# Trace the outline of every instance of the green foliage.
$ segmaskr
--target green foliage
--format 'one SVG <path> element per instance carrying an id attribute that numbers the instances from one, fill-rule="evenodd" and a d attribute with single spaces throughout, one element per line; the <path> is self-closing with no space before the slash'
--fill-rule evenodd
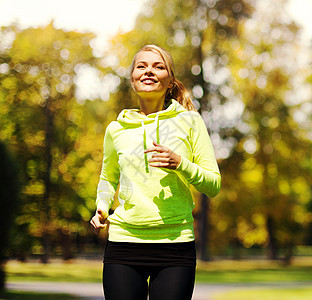
<path id="1" fill-rule="evenodd" d="M 65 248 L 71 248 L 70 244 L 65 244 L 61 241 L 67 236 L 69 241 L 78 235 L 85 236 L 88 232 L 88 222 L 95 207 L 94 200 L 102 153 L 103 127 L 105 123 L 105 114 L 102 108 L 98 110 L 99 102 L 95 101 L 91 109 L 86 105 L 79 104 L 75 96 L 75 79 L 80 66 L 84 64 L 94 65 L 95 61 L 90 44 L 95 35 L 87 33 L 67 32 L 55 29 L 52 23 L 43 28 L 21 30 L 15 27 L 3 28 L 3 35 L 14 32 L 15 38 L 10 48 L 4 50 L 1 57 L 3 64 L 7 65 L 7 71 L 1 74 L 1 110 L 0 139 L 8 143 L 17 156 L 22 168 L 23 187 L 21 196 L 22 204 L 20 214 L 17 218 L 17 228 L 27 229 L 29 235 L 36 238 L 40 241 L 48 236 L 51 244 L 59 244 Z M 36 254 L 47 252 L 49 245 L 41 245 L 33 241 Z M 21 245 L 26 242 L 16 237 L 15 242 L 20 241 Z M 64 249 L 70 257 L 71 249 Z M 22 253 L 13 253 L 22 259 Z M 19 247 L 15 245 L 16 252 Z"/>
<path id="2" fill-rule="evenodd" d="M 311 200 L 311 190 L 309 184 L 311 180 L 311 172 L 300 163 L 308 159 L 307 154 L 311 148 L 311 141 L 306 138 L 308 132 L 294 120 L 294 107 L 299 104 L 292 105 L 289 99 L 297 87 L 293 85 L 294 81 L 299 79 L 300 70 L 296 62 L 296 58 L 298 50 L 297 29 L 293 24 L 284 23 L 278 18 L 270 17 L 264 12 L 258 12 L 258 16 L 243 28 L 241 39 L 235 47 L 229 65 L 231 70 L 233 90 L 244 104 L 244 110 L 236 127 L 238 135 L 230 157 L 221 162 L 221 167 L 227 175 L 223 185 L 223 192 L 220 202 L 214 204 L 219 212 L 219 216 L 224 215 L 224 211 L 231 213 L 226 217 L 227 226 L 223 225 L 220 231 L 230 233 L 233 239 L 238 239 L 245 247 L 260 246 L 270 246 L 271 258 L 277 258 L 277 248 L 289 249 L 285 256 L 291 256 L 292 247 L 302 242 L 302 233 L 309 223 L 307 211 L 304 204 Z M 261 30 L 260 22 L 268 19 L 267 28 Z M 277 38 L 273 36 L 273 32 L 280 33 Z M 291 34 L 294 38 L 291 43 L 288 38 Z M 287 58 L 288 68 L 283 63 Z M 276 7 L 272 16 L 278 13 Z M 282 62 L 281 53 L 285 54 Z"/>

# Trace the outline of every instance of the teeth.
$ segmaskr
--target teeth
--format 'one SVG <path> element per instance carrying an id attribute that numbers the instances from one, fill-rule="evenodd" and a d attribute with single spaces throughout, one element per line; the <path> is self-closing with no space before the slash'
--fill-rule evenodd
<path id="1" fill-rule="evenodd" d="M 141 81 L 146 82 L 151 82 L 155 83 L 157 81 L 153 79 L 145 79 Z"/>

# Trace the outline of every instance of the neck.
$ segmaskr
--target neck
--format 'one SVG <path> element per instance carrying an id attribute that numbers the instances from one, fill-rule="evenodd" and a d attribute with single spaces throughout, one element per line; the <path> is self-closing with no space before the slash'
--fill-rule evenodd
<path id="1" fill-rule="evenodd" d="M 157 112 L 163 110 L 164 104 L 164 99 L 158 100 L 144 99 L 140 98 L 139 100 L 140 106 L 140 112 L 146 115 Z"/>

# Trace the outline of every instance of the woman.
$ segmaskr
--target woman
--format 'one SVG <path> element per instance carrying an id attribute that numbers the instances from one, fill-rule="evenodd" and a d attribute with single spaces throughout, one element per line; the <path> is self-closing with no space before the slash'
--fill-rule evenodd
<path id="1" fill-rule="evenodd" d="M 140 109 L 126 109 L 121 112 L 116 121 L 110 123 L 106 130 L 104 141 L 104 158 L 97 193 L 97 211 L 91 221 L 92 229 L 97 232 L 104 228 L 106 219 L 109 221 L 109 236 L 104 257 L 103 280 L 105 300 L 134 300 L 147 299 L 148 294 L 150 300 L 187 300 L 192 298 L 194 284 L 196 260 L 192 212 L 194 205 L 191 193 L 189 188 L 191 184 L 199 191 L 213 197 L 219 192 L 221 179 L 211 142 L 202 118 L 196 111 L 182 83 L 174 77 L 172 58 L 168 52 L 156 45 L 146 45 L 134 57 L 131 68 L 131 84 L 139 99 Z M 108 212 L 119 184 L 118 197 L 120 204 L 108 218 Z"/>

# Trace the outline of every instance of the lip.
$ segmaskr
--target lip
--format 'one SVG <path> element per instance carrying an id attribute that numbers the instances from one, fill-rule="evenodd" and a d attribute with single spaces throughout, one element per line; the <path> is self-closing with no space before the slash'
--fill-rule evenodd
<path id="1" fill-rule="evenodd" d="M 143 83 L 148 84 L 152 84 L 157 83 L 157 80 L 153 78 L 147 77 L 145 78 L 144 78 L 140 81 Z"/>

